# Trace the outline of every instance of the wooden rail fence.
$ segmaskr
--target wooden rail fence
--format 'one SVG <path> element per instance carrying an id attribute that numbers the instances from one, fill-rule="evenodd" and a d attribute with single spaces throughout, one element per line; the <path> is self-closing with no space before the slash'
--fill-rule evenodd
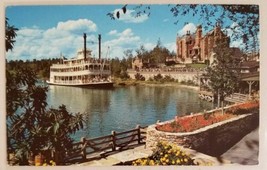
<path id="1" fill-rule="evenodd" d="M 119 133 L 114 131 L 111 132 L 111 135 L 89 139 L 82 137 L 80 142 L 73 143 L 73 147 L 68 150 L 64 155 L 64 161 L 65 163 L 74 161 L 78 161 L 82 162 L 87 160 L 89 156 L 94 157 L 99 156 L 104 158 L 107 154 L 124 149 L 128 146 L 130 146 L 136 144 L 143 144 L 146 138 L 145 134 L 146 132 L 145 127 L 140 127 L 142 126 L 136 125 L 138 126 L 134 129 L 128 131 L 120 132 Z"/>

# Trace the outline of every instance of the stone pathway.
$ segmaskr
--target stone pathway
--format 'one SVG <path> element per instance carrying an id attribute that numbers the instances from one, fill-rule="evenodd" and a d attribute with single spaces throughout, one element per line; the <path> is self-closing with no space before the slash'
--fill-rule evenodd
<path id="1" fill-rule="evenodd" d="M 222 153 L 221 158 L 230 160 L 234 163 L 236 163 L 244 165 L 256 165 L 258 164 L 259 146 L 259 128 L 257 128 L 250 133 L 244 137 L 235 145 L 223 154 Z"/>

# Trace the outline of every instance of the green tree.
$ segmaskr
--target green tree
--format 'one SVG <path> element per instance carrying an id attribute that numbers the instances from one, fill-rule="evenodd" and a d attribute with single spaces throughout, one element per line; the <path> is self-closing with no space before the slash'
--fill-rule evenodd
<path id="1" fill-rule="evenodd" d="M 83 117 L 80 113 L 75 114 L 67 112 L 65 106 L 61 106 L 57 109 L 47 109 L 46 97 L 47 87 L 36 85 L 37 81 L 35 73 L 30 69 L 26 67 L 26 68 L 17 67 L 16 70 L 7 70 L 6 74 L 7 76 L 6 90 L 7 96 L 6 100 L 7 110 L 7 144 L 9 151 L 15 153 L 17 158 L 19 158 L 19 164 L 27 164 L 27 158 L 31 152 L 31 154 L 36 155 L 46 150 L 52 150 L 56 152 L 65 151 L 71 146 L 72 140 L 71 135 L 83 127 Z"/>
<path id="2" fill-rule="evenodd" d="M 223 104 L 225 97 L 233 93 L 236 88 L 238 84 L 238 80 L 239 74 L 237 70 L 235 68 L 239 61 L 239 59 L 234 58 L 234 51 L 230 48 L 228 47 L 226 43 L 220 41 L 214 49 L 214 62 L 207 68 L 207 72 L 203 74 L 208 78 L 209 78 L 209 87 L 212 92 L 218 96 L 218 107 L 220 107 L 220 103 L 222 102 L 222 108 L 224 104 Z"/>
<path id="3" fill-rule="evenodd" d="M 161 45 L 161 43 L 160 38 L 157 42 L 157 44 L 149 53 L 151 60 L 154 61 L 155 64 L 164 63 L 165 63 L 167 57 L 171 57 L 171 54 L 169 50 L 165 47 Z"/>
<path id="4" fill-rule="evenodd" d="M 28 158 L 29 154 L 33 154 L 33 156 L 45 150 L 52 150 L 56 152 L 65 151 L 71 146 L 72 140 L 71 135 L 83 127 L 83 117 L 80 113 L 74 114 L 67 112 L 65 106 L 61 106 L 57 109 L 47 109 L 46 97 L 47 99 L 46 91 L 47 93 L 48 88 L 37 84 L 37 80 L 35 72 L 31 68 L 25 67 L 19 60 L 18 64 L 11 62 L 14 67 L 7 67 L 6 72 L 6 115 L 7 137 L 7 154 L 14 153 L 18 159 L 18 163 L 22 165 L 28 165 Z M 16 34 L 13 34 L 17 29 L 13 27 L 6 27 L 6 32 L 12 32 L 13 36 L 6 36 L 6 43 L 7 51 L 12 49 Z M 55 160 L 59 163 L 60 163 L 60 160 Z"/>
<path id="5" fill-rule="evenodd" d="M 17 31 L 19 30 L 14 26 L 9 24 L 8 22 L 8 18 L 5 18 L 5 41 L 6 51 L 14 49 L 13 48 L 13 46 L 15 42 L 16 32 Z"/>

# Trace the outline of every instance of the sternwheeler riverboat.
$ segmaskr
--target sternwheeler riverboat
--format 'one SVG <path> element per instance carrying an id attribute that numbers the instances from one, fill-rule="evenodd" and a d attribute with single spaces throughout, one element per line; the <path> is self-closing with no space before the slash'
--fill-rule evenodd
<path id="1" fill-rule="evenodd" d="M 76 86 L 94 88 L 109 88 L 113 87 L 113 83 L 111 79 L 111 75 L 110 60 L 106 58 L 106 59 L 101 58 L 101 35 L 98 36 L 99 42 L 99 58 L 97 59 L 92 57 L 91 50 L 86 49 L 86 34 L 84 34 L 84 49 L 77 52 L 77 56 L 72 59 L 62 59 L 61 63 L 53 64 L 50 68 L 50 79 L 46 82 L 51 85 L 70 86 Z"/>

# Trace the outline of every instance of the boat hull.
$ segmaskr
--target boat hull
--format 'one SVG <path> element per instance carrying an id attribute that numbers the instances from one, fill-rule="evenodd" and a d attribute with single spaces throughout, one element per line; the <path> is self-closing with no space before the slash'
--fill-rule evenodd
<path id="1" fill-rule="evenodd" d="M 113 88 L 113 84 L 115 83 L 112 82 L 94 82 L 90 83 L 76 84 L 67 84 L 57 83 L 53 83 L 48 81 L 46 82 L 50 85 L 63 86 L 81 87 L 86 88 Z"/>

